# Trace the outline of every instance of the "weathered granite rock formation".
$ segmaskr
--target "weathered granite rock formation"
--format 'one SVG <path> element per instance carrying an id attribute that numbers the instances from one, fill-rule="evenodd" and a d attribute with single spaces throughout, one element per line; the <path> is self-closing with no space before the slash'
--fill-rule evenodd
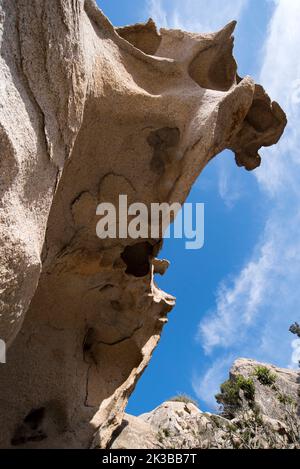
<path id="1" fill-rule="evenodd" d="M 252 360 L 241 359 L 235 362 L 230 372 L 230 379 L 226 384 L 225 391 L 230 397 L 231 404 L 230 408 L 231 418 L 202 412 L 194 404 L 172 401 L 166 402 L 150 413 L 135 417 L 126 414 L 122 423 L 111 442 L 111 449 L 149 449 L 153 448 L 174 449 L 199 449 L 244 448 L 252 449 L 265 448 L 300 448 L 300 373 L 295 371 L 258 363 Z M 247 394 L 248 388 L 244 387 L 245 383 L 253 391 L 252 395 Z M 226 404 L 223 412 L 226 413 Z"/>
<path id="2" fill-rule="evenodd" d="M 154 260 L 161 246 L 161 239 L 136 240 L 122 239 L 100 241 L 96 234 L 96 207 L 99 202 L 117 202 L 119 194 L 127 194 L 129 202 L 184 202 L 196 178 L 208 162 L 225 148 L 235 150 L 237 163 L 250 171 L 260 164 L 259 148 L 278 142 L 286 124 L 285 114 L 250 77 L 240 80 L 232 53 L 234 22 L 215 34 L 194 34 L 171 30 L 157 31 L 154 23 L 115 29 L 91 0 L 0 0 L 0 76 L 1 90 L 0 113 L 1 240 L 0 253 L 0 337 L 10 345 L 6 364 L 0 368 L 0 447 L 90 447 L 96 435 L 95 443 L 105 447 L 122 419 L 127 400 L 159 340 L 162 328 L 175 299 L 159 290 L 154 281 L 154 273 L 166 267 Z"/>

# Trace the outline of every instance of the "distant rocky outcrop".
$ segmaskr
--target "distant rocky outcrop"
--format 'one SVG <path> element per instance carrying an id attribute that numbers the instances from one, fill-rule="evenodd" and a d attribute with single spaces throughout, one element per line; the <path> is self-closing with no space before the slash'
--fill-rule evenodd
<path id="1" fill-rule="evenodd" d="M 231 369 L 229 380 L 221 386 L 222 392 L 217 396 L 219 401 L 223 403 L 222 411 L 219 415 L 202 412 L 191 402 L 167 401 L 152 412 L 136 417 L 126 415 L 121 426 L 115 434 L 110 446 L 115 449 L 128 448 L 203 449 L 242 448 L 246 449 L 289 448 L 295 448 L 300 449 L 300 372 L 259 363 L 252 360 L 241 359 L 236 361 Z"/>
<path id="2" fill-rule="evenodd" d="M 100 240 L 96 234 L 96 207 L 101 202 L 118 203 L 119 195 L 127 195 L 129 203 L 184 202 L 195 180 L 208 163 L 225 148 L 235 152 L 237 164 L 251 171 L 260 165 L 259 148 L 277 143 L 286 125 L 285 113 L 250 77 L 240 79 L 232 52 L 235 21 L 213 34 L 194 34 L 176 30 L 158 30 L 153 22 L 115 29 L 92 0 L 0 0 L 0 240 L 0 337 L 9 347 L 6 364 L 0 367 L 0 447 L 69 448 L 106 447 L 122 421 L 128 399 L 150 359 L 176 299 L 157 288 L 153 274 L 164 272 L 169 263 L 155 260 L 163 243 L 161 237 L 138 240 L 129 238 Z"/>

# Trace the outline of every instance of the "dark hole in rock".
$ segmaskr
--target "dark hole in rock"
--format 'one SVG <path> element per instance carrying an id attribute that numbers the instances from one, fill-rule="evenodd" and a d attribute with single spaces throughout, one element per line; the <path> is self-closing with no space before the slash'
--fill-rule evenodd
<path id="1" fill-rule="evenodd" d="M 233 39 L 229 39 L 226 43 L 216 44 L 212 50 L 212 48 L 208 48 L 197 55 L 190 65 L 189 69 L 189 73 L 192 79 L 200 86 L 205 89 L 209 89 L 219 91 L 228 91 L 236 81 L 237 64 L 232 54 L 233 48 Z"/>
<path id="2" fill-rule="evenodd" d="M 261 100 L 258 99 L 253 101 L 253 103 L 247 115 L 246 120 L 253 128 L 259 132 L 263 132 L 267 131 L 270 127 L 276 127 L 277 121 L 273 114 L 269 104 Z"/>
<path id="3" fill-rule="evenodd" d="M 22 424 L 17 427 L 15 431 L 14 435 L 11 441 L 12 446 L 16 446 L 24 444 L 28 442 L 32 442 L 41 441 L 47 438 L 47 436 L 41 428 L 45 415 L 45 409 L 43 406 L 42 408 L 34 409 L 30 411 L 24 419 Z"/>
<path id="4" fill-rule="evenodd" d="M 153 246 L 148 242 L 141 242 L 131 246 L 127 246 L 124 250 L 121 256 L 127 267 L 126 272 L 127 274 L 132 275 L 136 277 L 143 277 L 147 275 L 150 270 L 150 266 L 149 257 L 153 255 Z"/>
<path id="5" fill-rule="evenodd" d="M 172 159 L 173 151 L 170 152 L 169 150 L 177 146 L 180 140 L 180 130 L 176 127 L 173 128 L 166 127 L 150 132 L 150 133 L 147 139 L 148 144 L 153 148 L 153 155 L 151 163 L 151 169 L 159 174 L 164 172 L 165 166 L 166 163 L 170 163 Z"/>
<path id="6" fill-rule="evenodd" d="M 178 144 L 180 137 L 180 132 L 178 128 L 176 127 L 172 128 L 166 127 L 159 129 L 150 133 L 148 137 L 148 144 L 154 148 L 159 147 L 163 149 L 174 147 Z"/>
<path id="7" fill-rule="evenodd" d="M 90 351 L 92 347 L 94 339 L 94 334 L 95 336 L 94 330 L 93 328 L 89 328 L 84 338 L 83 345 L 83 352 L 85 353 Z"/>
<path id="8" fill-rule="evenodd" d="M 122 310 L 122 306 L 120 302 L 116 300 L 112 300 L 110 303 L 112 307 L 115 311 L 120 311 Z"/>
<path id="9" fill-rule="evenodd" d="M 28 427 L 34 430 L 38 428 L 41 425 L 45 415 L 45 408 L 43 407 L 38 409 L 34 409 L 25 417 L 24 422 L 24 423 L 28 425 Z"/>

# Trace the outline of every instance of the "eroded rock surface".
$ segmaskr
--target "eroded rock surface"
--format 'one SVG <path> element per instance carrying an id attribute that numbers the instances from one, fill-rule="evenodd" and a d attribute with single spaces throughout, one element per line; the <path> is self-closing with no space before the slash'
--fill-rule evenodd
<path id="1" fill-rule="evenodd" d="M 0 114 L 1 239 L 0 252 L 0 337 L 10 345 L 6 365 L 0 368 L 0 447 L 89 447 L 93 444 L 105 447 L 120 424 L 128 398 L 149 361 L 175 299 L 155 286 L 154 273 L 166 271 L 167 263 L 155 260 L 161 246 L 161 239 L 110 239 L 100 241 L 96 234 L 96 207 L 101 202 L 117 202 L 120 194 L 126 194 L 130 202 L 184 202 L 194 182 L 208 162 L 225 148 L 234 149 L 239 166 L 254 170 L 260 163 L 258 148 L 278 142 L 286 124 L 285 114 L 250 77 L 240 80 L 232 53 L 234 22 L 215 34 L 195 34 L 172 30 L 158 30 L 151 20 L 147 24 L 115 29 L 92 0 L 0 0 L 0 75 L 1 91 Z"/>
<path id="2" fill-rule="evenodd" d="M 300 372 L 259 363 L 252 360 L 240 359 L 235 362 L 230 372 L 230 378 L 226 385 L 227 399 L 230 392 L 230 409 L 228 409 L 228 400 L 223 410 L 223 415 L 201 412 L 193 403 L 170 401 L 164 403 L 152 412 L 136 417 L 126 415 L 119 429 L 115 434 L 111 445 L 112 449 L 141 449 L 145 448 L 182 449 L 237 449 L 300 448 Z M 249 384 L 253 390 L 253 394 L 249 393 Z"/>

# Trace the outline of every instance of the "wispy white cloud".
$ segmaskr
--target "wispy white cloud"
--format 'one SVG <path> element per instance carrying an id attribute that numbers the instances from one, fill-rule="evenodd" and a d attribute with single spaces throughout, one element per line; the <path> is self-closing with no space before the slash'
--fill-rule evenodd
<path id="1" fill-rule="evenodd" d="M 219 194 L 224 203 L 228 209 L 232 209 L 244 194 L 244 189 L 240 179 L 235 176 L 236 172 L 236 168 L 232 164 L 232 155 L 230 152 L 230 159 L 225 157 L 225 154 L 220 157 L 218 163 L 219 164 L 218 171 L 218 188 Z M 202 187 L 202 180 L 201 185 Z"/>
<path id="2" fill-rule="evenodd" d="M 199 335 L 205 351 L 209 354 L 216 348 L 239 349 L 244 356 L 246 351 L 251 355 L 252 345 L 256 344 L 252 354 L 268 355 L 268 359 L 272 359 L 272 353 L 276 354 L 278 348 L 277 337 L 270 333 L 271 327 L 279 327 L 280 332 L 288 329 L 289 324 L 298 319 L 297 315 L 300 308 L 300 299 L 297 286 L 300 276 L 300 241 L 299 237 L 300 215 L 299 209 L 294 210 L 292 224 L 290 217 L 286 220 L 283 206 L 279 215 L 275 210 L 269 219 L 257 251 L 239 274 L 229 283 L 223 284 L 219 287 L 215 310 L 202 321 L 199 328 Z M 276 359 L 288 362 L 288 350 Z M 248 336 L 253 332 L 255 336 L 250 341 Z"/>
<path id="3" fill-rule="evenodd" d="M 289 124 L 284 137 L 278 145 L 268 150 L 262 166 L 256 174 L 261 186 L 272 195 L 280 195 L 286 188 L 289 192 L 294 191 L 297 197 L 300 197 L 299 179 L 296 172 L 300 170 L 300 152 L 298 148 L 300 132 L 300 62 L 299 58 L 300 38 L 299 24 L 300 16 L 300 0 L 279 0 L 270 24 L 269 34 L 265 44 L 264 60 L 260 76 L 260 81 L 268 90 L 273 99 L 278 101 L 284 108 L 288 115 Z"/>
<path id="4" fill-rule="evenodd" d="M 251 260 L 237 277 L 233 281 L 231 286 L 221 284 L 217 294 L 217 299 L 216 310 L 201 322 L 199 333 L 202 340 L 202 344 L 205 350 L 208 354 L 216 347 L 231 347 L 243 343 L 247 330 L 253 323 L 263 302 L 267 300 L 267 292 L 271 282 L 272 267 L 274 262 L 274 243 L 262 244 L 257 260 Z"/>
<path id="5" fill-rule="evenodd" d="M 207 32 L 217 30 L 221 28 L 226 24 L 234 19 L 238 20 L 239 17 L 249 0 L 215 0 L 185 0 L 184 2 L 181 0 L 148 0 L 148 13 L 157 23 L 161 27 L 177 28 L 195 32 Z"/>
<path id="6" fill-rule="evenodd" d="M 292 354 L 290 368 L 299 366 L 300 360 L 300 339 L 294 339 L 296 340 L 292 341 L 292 346 L 293 352 Z"/>
<path id="7" fill-rule="evenodd" d="M 233 356 L 227 356 L 227 357 L 217 361 L 216 360 L 203 376 L 194 376 L 192 384 L 196 394 L 205 402 L 207 403 L 212 410 L 217 410 L 217 404 L 214 397 L 219 391 L 220 387 L 220 383 L 224 381 L 228 373 L 228 369 L 232 363 L 233 359 Z"/>
<path id="8" fill-rule="evenodd" d="M 151 16 L 159 27 L 166 27 L 168 26 L 168 22 L 167 11 L 163 8 L 162 1 L 160 0 L 148 0 L 147 4 L 147 8 L 149 16 Z"/>
<path id="9" fill-rule="evenodd" d="M 265 45 L 263 65 L 261 71 L 261 81 L 273 98 L 279 102 L 288 114 L 289 125 L 285 134 L 279 145 L 263 152 L 263 165 L 255 174 L 269 210 L 264 230 L 250 260 L 236 277 L 230 282 L 223 283 L 218 290 L 215 309 L 209 313 L 199 327 L 199 334 L 206 353 L 211 353 L 218 358 L 210 369 L 199 379 L 199 383 L 215 375 L 215 370 L 226 355 L 247 356 L 276 363 L 282 366 L 297 366 L 300 355 L 300 341 L 290 339 L 287 331 L 290 324 L 299 319 L 300 303 L 299 285 L 300 273 L 300 237 L 299 233 L 300 219 L 300 152 L 299 148 L 300 134 L 300 63 L 299 59 L 300 41 L 300 0 L 276 0 L 276 6 L 270 23 Z M 195 390 L 210 404 L 201 384 Z"/>

